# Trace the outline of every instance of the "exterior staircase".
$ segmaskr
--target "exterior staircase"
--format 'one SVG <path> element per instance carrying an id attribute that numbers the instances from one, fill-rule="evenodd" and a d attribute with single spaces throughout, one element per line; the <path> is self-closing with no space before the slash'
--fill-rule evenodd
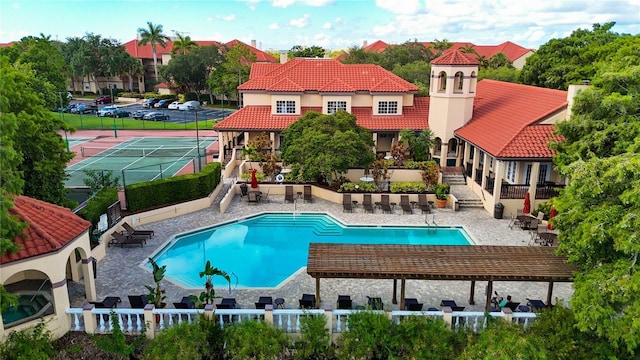
<path id="1" fill-rule="evenodd" d="M 442 181 L 451 185 L 466 185 L 465 176 L 462 174 L 453 173 L 447 174 L 443 173 L 442 177 Z"/>
<path id="2" fill-rule="evenodd" d="M 481 199 L 477 198 L 473 199 L 458 199 L 458 203 L 460 208 L 484 208 L 483 203 Z"/>

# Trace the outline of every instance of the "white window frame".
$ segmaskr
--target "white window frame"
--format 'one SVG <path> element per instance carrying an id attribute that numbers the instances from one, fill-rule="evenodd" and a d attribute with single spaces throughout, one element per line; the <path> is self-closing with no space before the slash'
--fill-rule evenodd
<path id="1" fill-rule="evenodd" d="M 392 100 L 388 101 L 379 101 L 378 104 L 378 114 L 398 114 L 398 101 Z"/>
<path id="2" fill-rule="evenodd" d="M 276 100 L 276 114 L 295 114 L 296 112 L 296 102 L 293 100 Z"/>
<path id="3" fill-rule="evenodd" d="M 509 183 L 514 184 L 516 180 L 517 168 L 517 163 L 514 161 L 509 161 L 507 164 L 507 170 L 506 179 Z"/>
<path id="4" fill-rule="evenodd" d="M 343 111 L 347 111 L 347 101 L 341 100 L 338 100 L 334 101 L 328 101 L 327 104 L 327 112 L 328 114 L 332 114 L 336 113 L 341 110 Z"/>

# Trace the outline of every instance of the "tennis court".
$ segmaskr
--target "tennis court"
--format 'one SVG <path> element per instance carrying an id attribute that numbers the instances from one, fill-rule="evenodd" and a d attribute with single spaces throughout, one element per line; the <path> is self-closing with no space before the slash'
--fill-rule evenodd
<path id="1" fill-rule="evenodd" d="M 66 183 L 66 187 L 84 187 L 85 170 L 96 170 L 104 172 L 113 172 L 113 175 L 119 177 L 122 185 L 171 177 L 179 173 L 194 173 L 199 171 L 198 160 L 200 158 L 200 168 L 212 159 L 212 153 L 207 152 L 207 148 L 217 141 L 217 137 L 200 137 L 198 145 L 195 138 L 185 137 L 171 138 L 135 137 L 126 141 L 109 146 L 97 146 L 81 144 L 76 156 L 84 159 L 66 168 L 69 178 Z M 201 154 L 198 158 L 198 149 Z"/>

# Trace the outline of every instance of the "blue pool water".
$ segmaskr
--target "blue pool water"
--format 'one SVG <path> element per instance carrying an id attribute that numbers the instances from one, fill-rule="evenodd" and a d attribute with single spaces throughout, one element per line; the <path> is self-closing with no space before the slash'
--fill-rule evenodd
<path id="1" fill-rule="evenodd" d="M 472 242 L 462 227 L 406 227 L 377 225 L 371 226 L 350 226 L 342 224 L 332 217 L 325 214 L 270 213 L 255 216 L 228 223 L 178 235 L 163 249 L 153 257 L 159 265 L 167 265 L 166 277 L 188 288 L 202 288 L 205 280 L 199 277 L 199 272 L 203 270 L 205 262 L 209 259 L 213 266 L 234 275 L 232 279 L 232 286 L 255 288 L 264 288 L 275 287 L 301 268 L 307 265 L 309 243 L 338 243 L 430 245 L 468 245 Z M 215 287 L 227 287 L 226 281 L 220 277 L 214 277 Z"/>

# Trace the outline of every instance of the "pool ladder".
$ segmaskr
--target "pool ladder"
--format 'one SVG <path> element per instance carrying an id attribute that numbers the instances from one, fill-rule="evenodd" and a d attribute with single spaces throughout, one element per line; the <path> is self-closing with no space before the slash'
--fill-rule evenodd
<path id="1" fill-rule="evenodd" d="M 436 214 L 432 215 L 432 220 L 431 224 L 429 222 L 429 215 L 428 213 L 425 217 L 425 224 L 427 224 L 427 226 L 431 226 L 431 225 L 435 226 L 437 226 L 437 223 L 435 221 L 435 215 Z"/>
<path id="2" fill-rule="evenodd" d="M 237 289 L 239 280 L 238 276 L 233 272 L 231 272 L 230 274 L 234 279 L 235 277 L 235 287 L 233 288 Z M 229 290 L 228 290 L 231 295 L 231 282 L 229 282 Z"/>

